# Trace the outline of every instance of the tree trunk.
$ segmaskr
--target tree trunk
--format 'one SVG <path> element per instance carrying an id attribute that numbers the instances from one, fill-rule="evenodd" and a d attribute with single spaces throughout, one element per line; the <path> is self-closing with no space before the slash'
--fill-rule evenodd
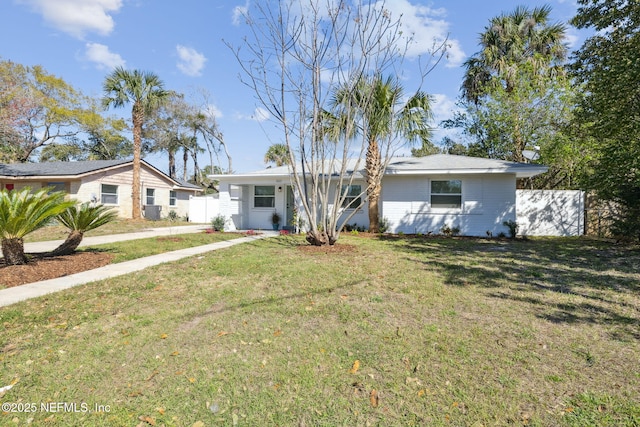
<path id="1" fill-rule="evenodd" d="M 305 239 L 308 243 L 314 246 L 330 246 L 334 245 L 337 241 L 336 237 L 328 236 L 326 233 L 319 231 L 314 232 L 313 230 L 309 230 L 306 234 Z"/>
<path id="2" fill-rule="evenodd" d="M 175 151 L 170 149 L 168 150 L 169 164 L 169 174 L 170 178 L 175 179 L 176 179 L 176 174 L 175 155 Z"/>
<path id="3" fill-rule="evenodd" d="M 380 174 L 381 172 L 381 161 L 380 154 L 377 142 L 374 138 L 369 141 L 366 157 L 366 175 L 368 202 L 369 230 L 372 233 L 379 233 L 379 201 L 381 190 Z"/>
<path id="4" fill-rule="evenodd" d="M 133 138 L 134 142 L 133 165 L 132 199 L 132 219 L 141 219 L 141 207 L 140 170 L 141 148 L 141 140 L 142 126 L 144 118 L 144 112 L 141 105 L 137 103 L 133 106 L 132 118 L 133 124 Z"/>
<path id="5" fill-rule="evenodd" d="M 1 243 L 5 264 L 10 265 L 22 265 L 27 264 L 27 259 L 24 252 L 24 244 L 23 239 L 19 238 L 11 238 L 9 239 L 2 239 L 2 243 Z"/>
<path id="6" fill-rule="evenodd" d="M 55 256 L 61 256 L 73 254 L 81 242 L 83 238 L 83 233 L 76 230 L 72 230 L 64 242 L 50 253 Z"/>

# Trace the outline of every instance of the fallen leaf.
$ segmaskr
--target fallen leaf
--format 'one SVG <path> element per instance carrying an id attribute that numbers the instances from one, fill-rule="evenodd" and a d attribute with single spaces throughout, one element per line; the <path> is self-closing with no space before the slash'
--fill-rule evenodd
<path id="1" fill-rule="evenodd" d="M 195 378 L 192 377 L 188 378 L 188 379 L 190 383 L 194 383 L 196 380 Z"/>
<path id="2" fill-rule="evenodd" d="M 158 370 L 154 370 L 149 377 L 146 378 L 146 381 L 149 381 L 150 380 L 158 374 L 159 372 Z"/>
<path id="3" fill-rule="evenodd" d="M 424 396 L 425 392 L 425 391 L 426 390 L 423 389 L 419 390 L 417 394 L 418 394 L 419 398 L 420 397 Z"/>
<path id="4" fill-rule="evenodd" d="M 159 408 L 155 408 L 157 412 L 161 414 L 162 415 L 166 414 L 165 413 L 165 409 L 161 407 L 157 407 Z"/>
<path id="5" fill-rule="evenodd" d="M 281 331 L 279 328 L 278 330 L 276 330 L 273 334 L 274 337 L 280 336 L 282 332 Z"/>
<path id="6" fill-rule="evenodd" d="M 176 356 L 180 354 L 179 351 L 175 351 L 171 353 L 170 356 Z"/>
<path id="7" fill-rule="evenodd" d="M 156 422 L 154 418 L 147 416 L 140 416 L 138 419 L 141 421 L 145 422 L 150 425 L 152 426 L 156 426 Z"/>
<path id="8" fill-rule="evenodd" d="M 354 374 L 359 370 L 360 364 L 359 360 L 355 360 L 355 361 L 353 364 L 351 369 L 350 369 L 349 373 Z"/>
<path id="9" fill-rule="evenodd" d="M 198 421 L 196 422 L 191 426 L 194 427 L 205 427 L 205 425 L 202 421 Z"/>
<path id="10" fill-rule="evenodd" d="M 221 337 L 229 334 L 230 333 L 225 331 L 221 331 L 216 335 L 219 337 Z"/>
<path id="11" fill-rule="evenodd" d="M 378 405 L 379 401 L 379 397 L 377 391 L 374 389 L 373 389 L 370 394 L 370 403 L 372 407 L 376 408 Z"/>
<path id="12" fill-rule="evenodd" d="M 169 338 L 167 337 L 169 336 L 165 333 L 161 334 L 160 338 L 163 339 Z"/>
<path id="13" fill-rule="evenodd" d="M 144 394 L 141 391 L 137 390 L 132 392 L 129 395 L 129 397 L 136 397 L 141 396 Z"/>

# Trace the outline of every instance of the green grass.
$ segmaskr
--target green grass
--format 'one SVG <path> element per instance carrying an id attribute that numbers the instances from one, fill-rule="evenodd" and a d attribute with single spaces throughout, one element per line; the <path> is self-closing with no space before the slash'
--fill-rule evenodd
<path id="1" fill-rule="evenodd" d="M 338 244 L 353 245 L 348 253 L 300 251 L 301 238 L 283 236 L 237 246 L 146 270 L 129 276 L 95 283 L 0 309 L 0 386 L 15 382 L 1 402 L 62 402 L 108 406 L 108 412 L 86 413 L 62 412 L 0 413 L 0 425 L 32 423 L 56 426 L 94 425 L 105 426 L 138 425 L 146 416 L 157 425 L 176 426 L 244 425 L 279 426 L 439 425 L 637 426 L 640 420 L 640 252 L 595 241 L 576 239 L 541 239 L 529 241 L 496 241 L 467 239 L 403 238 L 377 240 L 345 235 Z"/>
<path id="2" fill-rule="evenodd" d="M 118 219 L 86 233 L 85 236 L 98 236 L 134 232 L 152 228 L 169 227 L 177 227 L 187 225 L 196 225 L 196 224 L 179 221 L 160 220 L 158 221 L 122 219 Z M 30 234 L 25 237 L 25 242 L 30 242 L 65 239 L 68 234 L 68 230 L 64 227 L 58 224 L 54 224 L 44 227 Z"/>
<path id="3" fill-rule="evenodd" d="M 209 233 L 198 233 L 180 234 L 117 242 L 106 244 L 88 246 L 80 249 L 82 251 L 100 251 L 114 253 L 113 263 L 117 263 L 158 254 L 197 246 L 206 245 L 217 242 L 244 237 L 244 235 L 239 233 Z"/>

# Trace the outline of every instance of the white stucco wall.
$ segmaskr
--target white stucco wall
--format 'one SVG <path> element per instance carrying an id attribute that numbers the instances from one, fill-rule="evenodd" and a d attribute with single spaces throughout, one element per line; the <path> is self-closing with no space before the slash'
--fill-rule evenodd
<path id="1" fill-rule="evenodd" d="M 382 209 L 381 216 L 387 219 L 389 227 L 388 232 L 394 233 L 401 232 L 408 233 L 439 234 L 442 227 L 446 225 L 452 228 L 459 227 L 461 235 L 480 236 L 487 236 L 487 232 L 497 235 L 502 232 L 507 233 L 508 229 L 503 225 L 503 221 L 515 221 L 515 176 L 511 175 L 442 175 L 420 176 L 386 176 L 383 182 Z M 430 204 L 430 180 L 452 180 L 459 179 L 462 183 L 462 205 L 460 209 L 452 209 L 432 208 Z"/>

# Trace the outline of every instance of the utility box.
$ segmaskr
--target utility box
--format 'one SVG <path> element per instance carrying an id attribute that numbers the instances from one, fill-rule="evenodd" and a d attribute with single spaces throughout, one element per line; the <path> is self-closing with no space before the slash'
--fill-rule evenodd
<path id="1" fill-rule="evenodd" d="M 145 218 L 149 220 L 154 220 L 154 221 L 162 219 L 161 218 L 161 216 L 162 206 L 158 205 L 144 205 L 143 208 Z"/>

